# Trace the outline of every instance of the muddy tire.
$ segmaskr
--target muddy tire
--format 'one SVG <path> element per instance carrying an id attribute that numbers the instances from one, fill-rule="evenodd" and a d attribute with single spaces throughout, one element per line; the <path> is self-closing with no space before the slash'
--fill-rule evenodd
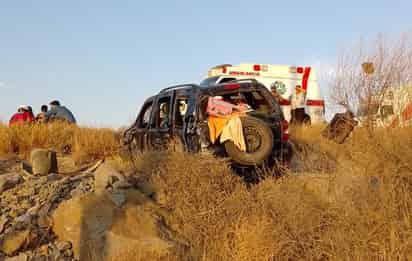
<path id="1" fill-rule="evenodd" d="M 269 158 L 272 152 L 273 146 L 274 146 L 273 141 L 274 139 L 272 131 L 265 122 L 257 118 L 251 117 L 242 117 L 241 120 L 245 139 L 246 147 L 247 148 L 245 152 L 241 151 L 232 141 L 226 141 L 224 144 L 225 149 L 229 157 L 235 162 L 242 165 L 249 166 L 254 166 L 263 164 L 265 160 Z"/>

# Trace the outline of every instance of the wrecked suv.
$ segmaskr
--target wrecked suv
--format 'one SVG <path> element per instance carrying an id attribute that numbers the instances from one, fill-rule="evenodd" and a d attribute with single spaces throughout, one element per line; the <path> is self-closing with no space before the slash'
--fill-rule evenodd
<path id="1" fill-rule="evenodd" d="M 218 156 L 229 157 L 235 166 L 243 167 L 260 166 L 267 164 L 273 164 L 279 160 L 288 161 L 291 156 L 291 147 L 288 141 L 287 129 L 288 125 L 284 118 L 279 104 L 266 87 L 254 80 L 244 80 L 209 86 L 201 86 L 192 84 L 173 86 L 162 90 L 156 95 L 147 99 L 143 105 L 134 124 L 123 133 L 123 145 L 130 152 L 152 150 L 162 150 L 170 148 L 171 144 L 181 150 L 195 153 L 208 151 Z M 241 150 L 231 139 L 221 143 L 218 139 L 211 143 L 210 131 L 208 123 L 209 116 L 207 112 L 209 98 L 214 97 L 220 97 L 229 102 L 233 96 L 242 95 L 247 103 L 249 110 L 239 116 L 243 133 L 246 150 Z"/>

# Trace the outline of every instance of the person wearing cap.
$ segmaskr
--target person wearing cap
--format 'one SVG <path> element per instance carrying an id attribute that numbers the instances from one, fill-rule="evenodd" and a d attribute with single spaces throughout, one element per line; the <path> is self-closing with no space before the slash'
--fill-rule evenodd
<path id="1" fill-rule="evenodd" d="M 30 112 L 30 106 L 22 105 L 18 107 L 18 111 L 13 115 L 9 121 L 9 126 L 13 125 L 17 123 L 30 123 L 34 122 L 34 118 L 32 114 L 32 112 Z"/>
<path id="2" fill-rule="evenodd" d="M 304 122 L 305 114 L 305 90 L 299 85 L 298 84 L 295 88 L 295 92 L 294 93 L 291 97 L 291 123 L 300 124 Z"/>
<path id="3" fill-rule="evenodd" d="M 49 103 L 51 109 L 44 113 L 44 117 L 43 121 L 44 123 L 48 123 L 56 121 L 61 121 L 73 124 L 76 124 L 76 120 L 74 116 L 70 110 L 64 106 L 60 105 L 60 101 L 55 100 Z"/>

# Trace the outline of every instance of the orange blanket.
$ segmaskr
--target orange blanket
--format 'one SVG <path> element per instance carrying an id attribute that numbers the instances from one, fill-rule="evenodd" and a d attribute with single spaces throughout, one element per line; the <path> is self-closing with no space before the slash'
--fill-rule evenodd
<path id="1" fill-rule="evenodd" d="M 209 116 L 208 119 L 208 123 L 210 135 L 210 141 L 214 144 L 215 142 L 222 132 L 227 123 L 230 119 L 232 117 L 223 117 Z"/>
<path id="2" fill-rule="evenodd" d="M 220 135 L 220 142 L 223 143 L 227 140 L 232 140 L 237 147 L 242 151 L 246 151 L 246 147 L 245 140 L 243 135 L 243 131 L 242 124 L 240 119 L 239 114 L 232 114 L 231 116 L 225 117 L 221 117 L 209 116 L 208 121 L 209 130 L 210 134 L 210 139 L 212 143 L 216 143 L 215 142 Z"/>

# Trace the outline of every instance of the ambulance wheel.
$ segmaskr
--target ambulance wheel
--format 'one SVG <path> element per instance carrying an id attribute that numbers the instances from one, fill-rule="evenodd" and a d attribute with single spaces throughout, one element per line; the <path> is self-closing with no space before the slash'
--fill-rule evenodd
<path id="1" fill-rule="evenodd" d="M 273 142 L 274 139 L 272 131 L 267 125 L 266 123 L 259 119 L 254 117 L 241 117 L 241 119 L 246 146 L 246 151 L 241 151 L 232 141 L 228 141 L 224 143 L 225 150 L 229 157 L 235 162 L 241 165 L 248 166 L 252 166 L 261 165 L 270 157 L 274 145 Z"/>

